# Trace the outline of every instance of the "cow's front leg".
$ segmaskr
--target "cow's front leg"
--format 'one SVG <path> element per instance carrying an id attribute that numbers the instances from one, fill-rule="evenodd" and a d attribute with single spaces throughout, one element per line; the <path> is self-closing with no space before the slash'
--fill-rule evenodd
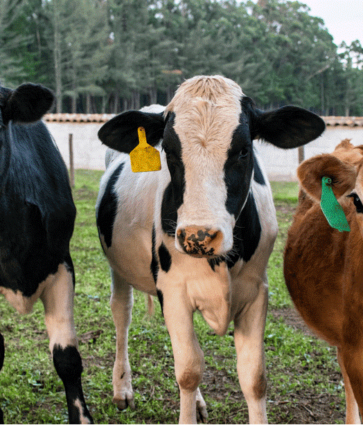
<path id="1" fill-rule="evenodd" d="M 179 423 L 197 423 L 197 415 L 196 417 L 198 387 L 202 379 L 204 368 L 204 357 L 195 334 L 193 324 L 193 310 L 187 299 L 187 295 L 184 287 L 179 288 L 172 285 L 165 285 L 166 289 L 161 291 L 163 295 L 163 310 L 166 324 L 171 340 L 174 356 L 176 377 L 180 390 L 180 410 Z M 199 402 L 201 396 L 199 392 Z"/>
<path id="2" fill-rule="evenodd" d="M 199 387 L 198 386 L 196 397 L 197 418 L 197 419 L 203 422 L 204 423 L 207 421 L 208 415 L 206 407 L 206 404 L 202 395 Z"/>
<path id="3" fill-rule="evenodd" d="M 45 322 L 50 341 L 50 349 L 53 355 L 53 359 L 54 365 L 59 376 L 62 380 L 65 388 L 70 423 L 93 423 L 92 418 L 88 410 L 84 399 L 81 381 L 81 374 L 83 369 L 82 362 L 78 349 L 73 316 L 74 278 L 72 261 L 69 257 L 66 264 L 60 265 L 58 272 L 45 288 L 41 296 L 42 301 L 45 309 Z"/>
<path id="4" fill-rule="evenodd" d="M 110 302 L 114 322 L 116 329 L 116 357 L 113 370 L 113 386 L 114 394 L 113 401 L 120 410 L 125 409 L 129 406 L 131 409 L 135 409 L 134 400 L 134 395 L 132 385 L 132 375 L 128 357 L 128 329 L 130 325 L 132 316 L 133 296 L 133 287 L 126 282 L 115 272 L 111 270 L 112 282 L 112 292 Z"/>
<path id="5" fill-rule="evenodd" d="M 240 385 L 248 405 L 249 419 L 249 423 L 267 423 L 266 406 L 266 378 L 264 348 L 264 333 L 268 299 L 267 280 L 267 276 L 265 282 L 256 280 L 256 287 L 257 295 L 253 302 L 247 305 L 239 316 L 235 318 L 235 325 L 234 336 L 237 355 L 237 368 Z"/>

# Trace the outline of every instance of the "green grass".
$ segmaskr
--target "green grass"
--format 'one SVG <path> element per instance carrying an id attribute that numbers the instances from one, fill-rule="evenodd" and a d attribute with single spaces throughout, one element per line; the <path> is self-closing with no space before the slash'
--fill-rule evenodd
<path id="1" fill-rule="evenodd" d="M 133 376 L 136 410 L 118 411 L 112 402 L 112 371 L 115 349 L 115 331 L 109 304 L 110 286 L 109 270 L 98 240 L 94 210 L 101 173 L 81 170 L 76 172 L 76 186 L 74 193 L 78 213 L 71 250 L 76 272 L 75 320 L 84 367 L 83 386 L 87 402 L 95 421 L 99 423 L 174 423 L 178 421 L 179 409 L 178 387 L 175 381 L 172 349 L 157 300 L 155 316 L 147 317 L 144 295 L 135 291 L 135 302 L 129 340 L 129 353 Z M 277 312 L 292 307 L 282 276 L 282 253 L 293 209 L 297 200 L 297 185 L 293 183 L 273 183 L 273 190 L 277 207 L 280 232 L 269 264 L 270 304 L 265 336 L 268 383 L 268 416 L 271 423 L 279 423 L 304 420 L 296 413 L 303 393 L 308 389 L 312 399 L 322 394 L 335 402 L 332 410 L 345 411 L 340 381 L 332 380 L 330 375 L 338 370 L 334 350 L 315 338 L 290 327 Z M 19 316 L 4 300 L 0 305 L 1 316 L 0 331 L 5 336 L 6 352 L 5 363 L 0 375 L 0 405 L 3 410 L 6 423 L 67 423 L 67 415 L 64 388 L 53 367 L 45 330 L 42 304 L 38 301 L 31 315 Z M 207 403 L 210 423 L 248 423 L 248 417 L 246 404 L 241 393 L 236 372 L 236 356 L 231 328 L 224 338 L 213 334 L 200 315 L 195 314 L 195 325 L 206 360 L 206 372 L 201 387 Z"/>

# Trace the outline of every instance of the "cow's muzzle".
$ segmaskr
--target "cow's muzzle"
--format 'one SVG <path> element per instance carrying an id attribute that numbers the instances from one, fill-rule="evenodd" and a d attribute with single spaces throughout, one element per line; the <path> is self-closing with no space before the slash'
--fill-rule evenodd
<path id="1" fill-rule="evenodd" d="M 211 257 L 219 255 L 223 242 L 223 235 L 222 231 L 213 229 L 188 226 L 188 227 L 177 229 L 177 237 L 180 245 L 186 254 L 196 257 Z"/>

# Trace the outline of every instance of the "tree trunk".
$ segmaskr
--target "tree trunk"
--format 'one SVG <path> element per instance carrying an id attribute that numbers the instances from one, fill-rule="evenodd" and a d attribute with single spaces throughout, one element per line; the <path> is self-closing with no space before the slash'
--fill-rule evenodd
<path id="1" fill-rule="evenodd" d="M 77 100 L 75 95 L 73 95 L 72 98 L 72 105 L 71 109 L 72 113 L 77 113 Z"/>
<path id="2" fill-rule="evenodd" d="M 86 96 L 86 113 L 89 114 L 91 113 L 91 96 L 92 95 L 88 94 Z"/>
<path id="3" fill-rule="evenodd" d="M 324 91 L 324 82 L 323 75 L 322 73 L 321 84 L 321 114 L 324 115 L 325 108 L 324 101 L 324 96 L 325 98 Z"/>
<path id="4" fill-rule="evenodd" d="M 53 0 L 54 24 L 54 58 L 55 80 L 55 87 L 56 103 L 56 112 L 61 114 L 62 110 L 62 73 L 61 64 L 62 60 L 61 43 L 59 27 L 59 15 L 58 0 Z"/>
<path id="5" fill-rule="evenodd" d="M 133 91 L 133 108 L 137 110 L 141 109 L 140 108 L 140 93 L 137 91 Z"/>
<path id="6" fill-rule="evenodd" d="M 150 89 L 149 87 L 149 97 L 150 105 L 152 104 L 156 104 L 157 102 L 157 89 L 155 87 L 151 87 Z"/>
<path id="7" fill-rule="evenodd" d="M 174 87 L 172 86 L 168 86 L 166 92 L 166 103 L 169 104 L 173 97 L 174 93 Z"/>
<path id="8" fill-rule="evenodd" d="M 116 114 L 118 113 L 119 107 L 119 96 L 118 91 L 115 91 L 114 96 L 114 102 L 113 113 Z"/>

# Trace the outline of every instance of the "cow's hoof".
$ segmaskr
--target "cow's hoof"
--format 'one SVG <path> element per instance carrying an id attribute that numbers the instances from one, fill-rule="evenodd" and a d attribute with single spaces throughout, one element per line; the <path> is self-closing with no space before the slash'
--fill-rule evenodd
<path id="1" fill-rule="evenodd" d="M 207 422 L 208 415 L 206 407 L 206 403 L 205 403 L 204 399 L 200 400 L 197 400 L 196 404 L 197 412 L 197 420 L 202 422 L 205 423 Z"/>
<path id="2" fill-rule="evenodd" d="M 121 396 L 114 396 L 113 399 L 113 404 L 114 402 L 117 406 L 119 410 L 123 410 L 127 408 L 128 407 L 130 407 L 131 410 L 135 410 L 135 407 L 134 398 L 132 394 L 125 394 L 124 398 L 121 398 Z"/>

